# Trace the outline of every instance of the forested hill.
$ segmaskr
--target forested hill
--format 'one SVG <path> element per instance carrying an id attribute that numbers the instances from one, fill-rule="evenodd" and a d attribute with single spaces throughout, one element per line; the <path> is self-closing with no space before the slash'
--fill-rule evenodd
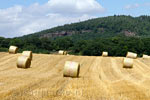
<path id="1" fill-rule="evenodd" d="M 43 37 L 53 37 L 68 36 L 76 34 L 83 36 L 81 35 L 85 34 L 87 38 L 89 36 L 91 37 L 89 38 L 96 37 L 110 37 L 118 35 L 131 36 L 138 36 L 136 37 L 143 36 L 150 36 L 150 16 L 145 16 L 135 17 L 127 16 L 121 15 L 123 16 L 112 16 L 100 18 L 93 19 L 86 21 L 77 23 L 69 24 L 62 26 L 57 27 L 50 29 L 44 30 L 40 32 L 35 33 L 30 35 L 24 36 L 26 37 L 30 36 Z M 83 37 L 85 37 L 84 35 Z"/>
<path id="2" fill-rule="evenodd" d="M 108 17 L 98 18 L 78 23 L 75 23 L 57 27 L 50 29 L 44 30 L 40 32 L 20 37 L 9 39 L 11 38 L 6 38 L 0 37 L 0 51 L 8 51 L 9 46 L 11 45 L 15 45 L 19 47 L 19 52 L 21 52 L 24 50 L 30 50 L 34 52 L 35 53 L 55 53 L 59 50 L 66 50 L 71 54 L 81 55 L 96 56 L 100 56 L 103 50 L 104 51 L 108 51 L 110 56 L 125 56 L 128 51 L 134 52 L 139 54 L 140 57 L 142 54 L 146 54 L 150 55 L 150 16 L 130 17 L 132 16 L 110 16 Z"/>

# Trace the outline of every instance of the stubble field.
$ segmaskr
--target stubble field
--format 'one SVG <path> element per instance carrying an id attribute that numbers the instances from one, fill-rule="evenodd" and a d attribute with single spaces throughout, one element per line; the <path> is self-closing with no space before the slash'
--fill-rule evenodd
<path id="1" fill-rule="evenodd" d="M 21 69 L 16 67 L 16 63 L 17 59 L 21 54 L 10 54 L 2 52 L 0 54 L 0 100 L 150 100 L 150 59 L 145 59 L 139 58 L 134 60 L 134 65 L 132 69 L 126 69 L 121 66 L 123 66 L 122 62 L 124 57 L 111 57 L 77 56 L 70 55 L 68 56 L 59 55 L 37 54 L 33 54 L 33 60 L 30 68 L 26 69 Z M 79 62 L 81 65 L 80 71 L 79 78 L 75 78 L 63 77 L 63 70 L 65 61 L 72 61 Z"/>

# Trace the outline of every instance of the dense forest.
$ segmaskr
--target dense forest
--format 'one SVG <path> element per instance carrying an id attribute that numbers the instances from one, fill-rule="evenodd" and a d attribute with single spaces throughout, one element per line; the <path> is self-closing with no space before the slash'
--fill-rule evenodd
<path id="1" fill-rule="evenodd" d="M 146 54 L 150 55 L 150 16 L 130 17 L 132 16 L 118 16 L 113 16 L 105 17 L 101 18 L 91 19 L 87 21 L 60 26 L 51 29 L 43 30 L 43 31 L 28 35 L 20 37 L 12 38 L 6 38 L 0 37 L 0 51 L 8 51 L 9 46 L 11 45 L 15 45 L 19 47 L 19 52 L 21 52 L 24 50 L 31 50 L 36 53 L 54 53 L 58 51 L 59 50 L 65 50 L 69 51 L 70 54 L 83 55 L 93 56 L 97 56 L 101 55 L 102 51 L 108 51 L 110 56 L 125 56 L 127 51 L 138 53 L 140 57 L 142 54 Z"/>

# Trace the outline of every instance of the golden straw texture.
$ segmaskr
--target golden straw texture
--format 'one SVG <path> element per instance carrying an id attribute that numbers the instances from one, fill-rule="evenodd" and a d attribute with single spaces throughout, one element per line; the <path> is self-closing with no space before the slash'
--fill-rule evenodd
<path id="1" fill-rule="evenodd" d="M 14 46 L 10 46 L 9 49 L 9 53 L 12 54 L 16 54 L 18 50 L 18 47 Z"/>
<path id="2" fill-rule="evenodd" d="M 80 68 L 80 64 L 76 62 L 66 61 L 64 68 L 64 77 L 78 77 L 79 75 Z"/>
<path id="3" fill-rule="evenodd" d="M 19 56 L 21 57 L 18 57 L 17 63 L 17 67 L 20 68 L 30 68 L 31 63 L 31 59 L 27 58 L 29 57 L 23 56 Z"/>
<path id="4" fill-rule="evenodd" d="M 123 67 L 126 68 L 132 68 L 133 66 L 133 59 L 131 58 L 124 58 L 123 63 Z"/>
<path id="5" fill-rule="evenodd" d="M 128 52 L 126 56 L 127 58 L 131 58 L 136 59 L 137 58 L 137 54 L 136 53 Z"/>
<path id="6" fill-rule="evenodd" d="M 103 57 L 107 57 L 108 56 L 108 52 L 103 52 L 102 55 Z"/>
<path id="7" fill-rule="evenodd" d="M 143 54 L 143 59 L 149 59 L 150 57 L 150 56 Z"/>
<path id="8" fill-rule="evenodd" d="M 63 55 L 64 55 L 64 51 L 63 50 L 59 50 L 58 54 Z"/>
<path id="9" fill-rule="evenodd" d="M 32 60 L 32 51 L 23 51 L 22 55 L 27 57 Z"/>

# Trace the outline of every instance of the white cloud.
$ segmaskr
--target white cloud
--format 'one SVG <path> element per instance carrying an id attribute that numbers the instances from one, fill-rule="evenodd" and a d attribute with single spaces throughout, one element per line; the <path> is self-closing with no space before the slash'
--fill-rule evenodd
<path id="1" fill-rule="evenodd" d="M 70 23 L 75 22 L 81 21 L 96 17 L 96 15 L 101 13 L 105 11 L 105 9 L 95 0 L 50 0 L 45 4 L 41 5 L 37 3 L 31 5 L 27 7 L 22 6 L 18 5 L 5 9 L 0 9 L 0 36 L 8 37 L 12 37 L 25 35 L 31 33 L 39 31 L 56 26 Z"/>
<path id="2" fill-rule="evenodd" d="M 137 4 L 130 4 L 125 6 L 124 8 L 127 10 L 131 9 L 138 8 L 140 5 L 136 3 Z"/>
<path id="3" fill-rule="evenodd" d="M 100 12 L 104 12 L 106 10 L 95 0 L 49 0 L 48 5 L 49 5 L 51 10 L 56 13 L 63 13 L 67 14 L 65 13 L 69 14 L 67 13 L 71 14 L 69 13 L 74 14 L 78 14 L 82 13 L 81 14 L 85 13 L 92 14 Z"/>
<path id="4" fill-rule="evenodd" d="M 88 15 L 84 15 L 77 17 L 69 17 L 61 15 L 55 14 L 57 15 L 53 14 L 49 14 L 41 18 L 37 18 L 39 19 L 31 22 L 30 22 L 27 24 L 23 26 L 18 30 L 20 34 L 21 33 L 25 34 L 30 33 L 31 33 L 43 30 L 44 29 L 51 28 L 49 27 L 54 27 L 60 25 L 62 25 L 66 23 L 77 22 L 80 20 L 78 19 L 85 20 L 86 20 L 90 18 L 93 18 L 94 16 L 93 17 Z"/>

